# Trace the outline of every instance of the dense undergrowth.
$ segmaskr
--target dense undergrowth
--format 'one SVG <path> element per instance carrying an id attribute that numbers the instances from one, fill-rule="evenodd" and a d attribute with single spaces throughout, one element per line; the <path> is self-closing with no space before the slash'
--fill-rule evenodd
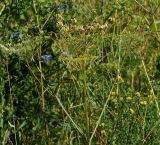
<path id="1" fill-rule="evenodd" d="M 90 145 L 160 145 L 160 111 L 159 107 L 160 83 L 160 35 L 159 31 L 160 27 L 160 0 L 141 0 L 137 1 L 119 0 L 112 1 L 100 0 L 89 0 L 85 1 L 79 0 L 58 1 L 44 0 L 35 1 L 23 0 L 6 0 L 0 3 L 0 97 L 0 140 L 3 145 Z"/>

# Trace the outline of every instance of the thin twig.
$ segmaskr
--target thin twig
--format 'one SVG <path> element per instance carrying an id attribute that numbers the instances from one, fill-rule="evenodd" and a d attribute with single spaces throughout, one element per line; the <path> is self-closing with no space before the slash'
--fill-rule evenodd
<path id="1" fill-rule="evenodd" d="M 142 64 L 147 78 L 149 85 L 151 89 L 151 92 L 154 97 L 155 104 L 157 109 L 158 115 L 160 118 L 160 111 L 159 107 L 158 102 L 155 95 L 154 90 L 149 77 L 147 72 L 146 67 L 142 58 L 141 62 L 142 60 Z"/>
<path id="2" fill-rule="evenodd" d="M 96 125 L 92 134 L 89 141 L 89 145 L 91 145 L 92 140 L 100 123 L 102 116 L 105 111 L 106 108 L 111 95 L 112 89 L 113 91 L 113 85 L 110 91 L 110 93 L 105 103 L 102 111 L 100 115 Z"/>
<path id="3" fill-rule="evenodd" d="M 136 0 L 134 0 L 136 3 L 146 11 L 149 13 L 151 12 L 148 10 L 141 4 Z"/>

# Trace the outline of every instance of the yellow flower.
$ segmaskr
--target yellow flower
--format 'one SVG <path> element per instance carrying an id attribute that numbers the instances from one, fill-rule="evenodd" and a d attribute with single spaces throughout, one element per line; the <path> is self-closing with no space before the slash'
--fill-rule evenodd
<path id="1" fill-rule="evenodd" d="M 116 96 L 116 92 L 112 91 L 114 92 L 111 92 L 111 96 Z"/>
<path id="2" fill-rule="evenodd" d="M 117 79 L 119 83 L 124 83 L 124 82 L 123 78 L 119 75 L 118 74 Z"/>
<path id="3" fill-rule="evenodd" d="M 106 134 L 106 131 L 105 130 L 101 130 L 101 134 L 104 135 Z"/>
<path id="4" fill-rule="evenodd" d="M 151 105 L 154 101 L 154 96 L 152 95 L 148 95 L 148 101 Z"/>
<path id="5" fill-rule="evenodd" d="M 131 108 L 129 110 L 131 114 L 135 113 L 135 110 Z"/>
<path id="6" fill-rule="evenodd" d="M 147 105 L 147 101 L 143 100 L 139 102 L 141 103 L 139 104 L 143 105 Z"/>
<path id="7" fill-rule="evenodd" d="M 150 80 L 149 83 L 154 83 L 156 81 L 154 80 Z"/>
<path id="8" fill-rule="evenodd" d="M 136 92 L 135 95 L 139 97 L 141 96 L 140 92 Z"/>
<path id="9" fill-rule="evenodd" d="M 127 101 L 131 101 L 132 99 L 132 97 L 131 96 L 127 96 L 126 100 L 127 98 Z"/>
<path id="10" fill-rule="evenodd" d="M 154 90 L 152 89 L 150 89 L 149 91 L 149 95 L 150 93 L 151 95 L 154 94 Z"/>

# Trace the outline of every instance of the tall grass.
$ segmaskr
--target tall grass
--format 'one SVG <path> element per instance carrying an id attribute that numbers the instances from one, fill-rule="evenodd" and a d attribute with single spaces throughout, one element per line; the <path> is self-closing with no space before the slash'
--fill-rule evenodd
<path id="1" fill-rule="evenodd" d="M 0 124 L 1 140 L 3 145 L 9 144 L 21 144 L 28 145 L 32 144 L 63 145 L 103 145 L 108 144 L 112 145 L 149 144 L 160 144 L 159 132 L 159 119 L 160 115 L 159 104 L 159 89 L 160 55 L 159 46 L 160 42 L 159 33 L 160 24 L 159 19 L 160 4 L 159 0 L 131 1 L 124 0 L 108 1 L 103 0 L 99 1 L 94 0 L 82 1 L 52 1 L 48 0 L 27 2 L 22 3 L 18 0 L 14 2 L 5 1 L 0 4 L 0 36 L 1 34 L 0 43 L 0 89 L 1 95 L 0 106 L 1 110 L 0 117 Z"/>

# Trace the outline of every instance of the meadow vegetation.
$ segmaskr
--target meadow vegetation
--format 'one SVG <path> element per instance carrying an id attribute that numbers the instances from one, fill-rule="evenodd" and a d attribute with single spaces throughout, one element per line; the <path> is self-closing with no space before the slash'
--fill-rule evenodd
<path id="1" fill-rule="evenodd" d="M 5 0 L 0 2 L 0 140 L 2 145 L 105 145 L 160 145 L 160 139 L 160 49 L 160 0 L 154 0 L 66 0 L 38 0 L 40 1 L 32 0 Z"/>

